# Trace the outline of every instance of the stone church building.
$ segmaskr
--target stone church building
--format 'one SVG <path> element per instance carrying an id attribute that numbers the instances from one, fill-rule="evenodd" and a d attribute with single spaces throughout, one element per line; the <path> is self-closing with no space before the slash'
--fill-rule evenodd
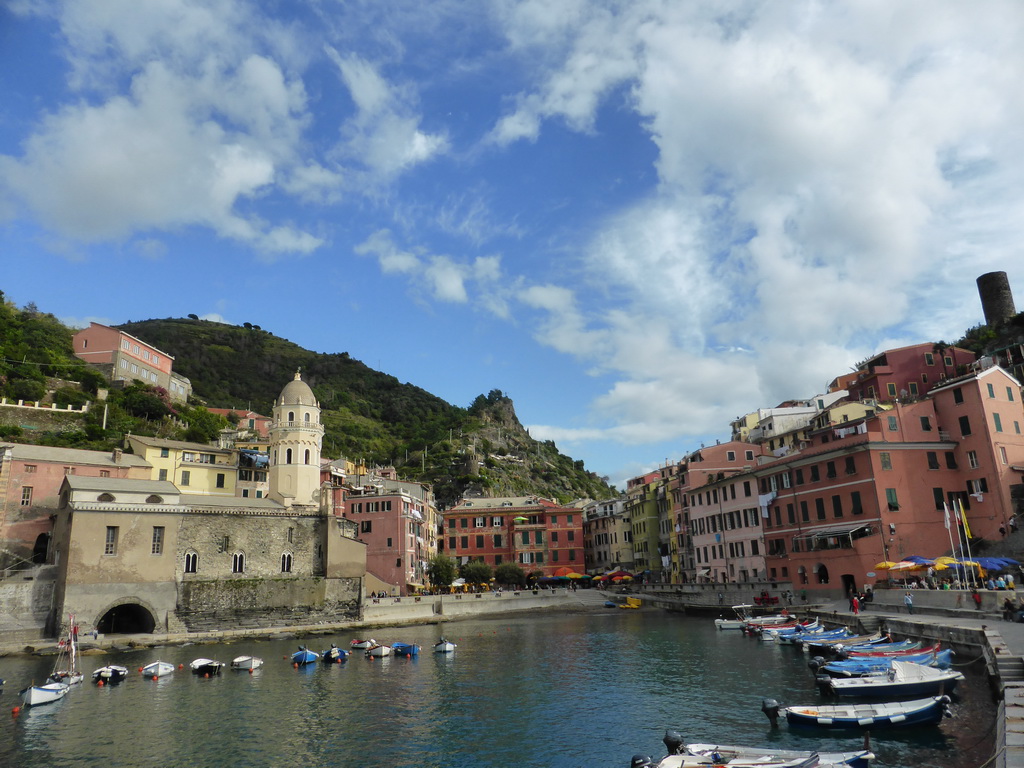
<path id="1" fill-rule="evenodd" d="M 351 523 L 331 513 L 329 494 L 320 492 L 320 460 L 323 432 L 319 403 L 298 372 L 275 401 L 270 432 L 268 498 L 191 495 L 165 480 L 67 475 L 61 489 L 50 555 L 58 570 L 52 623 L 74 613 L 83 626 L 94 626 L 102 633 L 175 632 L 244 627 L 296 625 L 358 618 L 366 569 L 365 544 L 356 540 Z"/>

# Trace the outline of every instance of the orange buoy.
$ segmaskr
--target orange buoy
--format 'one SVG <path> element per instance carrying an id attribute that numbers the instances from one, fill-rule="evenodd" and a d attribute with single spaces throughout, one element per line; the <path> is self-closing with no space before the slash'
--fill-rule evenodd
<path id="1" fill-rule="evenodd" d="M 253 670 L 251 667 L 248 671 L 250 676 L 251 675 L 253 674 Z"/>
<path id="2" fill-rule="evenodd" d="M 183 664 L 179 663 L 178 667 L 179 671 L 181 669 L 183 669 Z"/>
<path id="3" fill-rule="evenodd" d="M 209 678 L 210 676 L 211 675 L 207 672 L 208 673 L 204 673 L 204 678 Z"/>
<path id="4" fill-rule="evenodd" d="M 297 669 L 299 666 L 298 662 L 294 662 L 293 665 L 293 667 Z"/>
<path id="5" fill-rule="evenodd" d="M 153 675 L 151 679 L 154 681 L 156 681 L 158 680 L 158 676 L 157 675 Z"/>
<path id="6" fill-rule="evenodd" d="M 101 679 L 97 681 L 97 685 L 98 687 L 102 687 L 104 685 L 104 681 Z"/>
<path id="7" fill-rule="evenodd" d="M 17 716 L 20 714 L 21 708 L 18 706 L 16 706 L 11 709 L 12 716 Z"/>
<path id="8" fill-rule="evenodd" d="M 141 673 L 143 671 L 143 667 L 139 667 L 138 670 Z"/>

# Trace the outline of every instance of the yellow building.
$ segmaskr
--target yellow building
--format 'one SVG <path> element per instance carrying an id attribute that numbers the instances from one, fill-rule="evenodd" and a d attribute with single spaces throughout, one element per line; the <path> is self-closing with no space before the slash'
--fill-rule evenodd
<path id="1" fill-rule="evenodd" d="M 238 482 L 238 454 L 235 450 L 215 447 L 210 445 L 140 436 L 129 435 L 127 439 L 131 451 L 152 465 L 152 479 L 171 483 L 183 492 L 192 495 L 212 495 L 235 496 Z"/>

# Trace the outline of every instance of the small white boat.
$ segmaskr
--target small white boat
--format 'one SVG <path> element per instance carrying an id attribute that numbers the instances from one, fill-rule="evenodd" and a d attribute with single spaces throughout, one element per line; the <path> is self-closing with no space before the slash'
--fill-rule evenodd
<path id="1" fill-rule="evenodd" d="M 95 670 L 92 674 L 92 681 L 98 685 L 111 685 L 119 683 L 127 677 L 129 671 L 126 667 L 118 665 L 108 665 Z"/>
<path id="2" fill-rule="evenodd" d="M 753 605 L 745 604 L 731 606 L 735 616 L 734 618 L 719 618 L 714 621 L 716 628 L 720 630 L 741 630 L 751 617 L 750 611 L 755 607 Z"/>
<path id="3" fill-rule="evenodd" d="M 872 703 L 843 703 L 831 705 L 821 704 L 782 707 L 773 699 L 764 700 L 762 710 L 775 727 L 781 712 L 791 726 L 811 726 L 817 728 L 836 728 L 859 729 L 905 727 L 939 724 L 945 717 L 952 717 L 949 707 L 951 700 L 949 696 L 944 695 L 911 701 L 895 701 Z"/>
<path id="4" fill-rule="evenodd" d="M 351 648 L 355 650 L 366 650 L 379 644 L 373 639 L 357 639 L 351 641 Z"/>
<path id="5" fill-rule="evenodd" d="M 176 667 L 172 664 L 168 662 L 158 660 L 142 667 L 141 672 L 143 676 L 150 679 L 170 675 L 175 671 Z"/>
<path id="6" fill-rule="evenodd" d="M 78 667 L 78 648 L 77 644 L 78 628 L 73 615 L 70 615 L 66 631 L 62 632 L 61 638 L 58 644 L 58 654 L 53 671 L 46 682 L 51 683 L 61 683 L 69 685 L 80 684 L 84 679 L 84 675 Z"/>
<path id="7" fill-rule="evenodd" d="M 860 677 L 846 678 L 828 678 L 819 680 L 822 689 L 829 688 L 832 694 L 842 697 L 873 697 L 879 699 L 917 698 L 938 696 L 953 692 L 958 682 L 965 679 L 963 674 L 953 669 L 944 670 L 933 667 L 893 659 L 889 670 Z"/>
<path id="8" fill-rule="evenodd" d="M 440 653 L 451 653 L 457 648 L 457 644 L 451 642 L 444 638 L 441 638 L 434 646 L 434 651 Z"/>
<path id="9" fill-rule="evenodd" d="M 252 670 L 260 668 L 264 662 L 262 658 L 245 655 L 234 658 L 231 662 L 231 669 L 248 670 Z"/>
<path id="10" fill-rule="evenodd" d="M 30 707 L 54 702 L 64 697 L 70 689 L 70 684 L 59 683 L 49 683 L 39 686 L 31 686 L 24 689 L 19 693 L 24 706 Z"/>
<path id="11" fill-rule="evenodd" d="M 366 649 L 365 654 L 369 657 L 382 657 L 391 655 L 393 649 L 389 645 L 376 644 Z"/>
<path id="12" fill-rule="evenodd" d="M 194 660 L 189 664 L 192 672 L 197 675 L 211 677 L 220 675 L 222 668 L 226 665 L 222 662 L 204 658 L 199 658 Z"/>

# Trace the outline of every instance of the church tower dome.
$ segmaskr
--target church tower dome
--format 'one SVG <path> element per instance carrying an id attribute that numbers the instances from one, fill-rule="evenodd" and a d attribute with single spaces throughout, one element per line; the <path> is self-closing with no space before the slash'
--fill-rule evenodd
<path id="1" fill-rule="evenodd" d="M 324 429 L 320 419 L 320 407 L 309 385 L 301 379 L 301 372 L 297 371 L 293 380 L 287 383 L 275 402 L 270 432 L 269 497 L 285 505 L 317 505 L 320 480 L 320 459 Z"/>

